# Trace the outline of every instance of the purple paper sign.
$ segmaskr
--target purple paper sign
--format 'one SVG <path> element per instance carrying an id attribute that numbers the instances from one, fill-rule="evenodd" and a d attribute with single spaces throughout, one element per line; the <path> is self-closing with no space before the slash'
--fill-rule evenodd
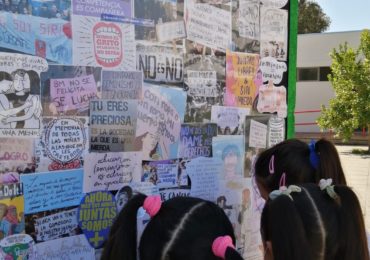
<path id="1" fill-rule="evenodd" d="M 73 5 L 73 11 L 74 15 L 82 15 L 87 16 L 100 17 L 102 13 L 106 14 L 123 16 L 127 17 L 131 17 L 132 11 L 131 13 L 132 0 L 111 0 L 97 1 L 75 0 L 72 1 Z"/>
<path id="2" fill-rule="evenodd" d="M 59 113 L 60 112 L 77 109 L 88 109 L 89 105 L 89 101 L 97 96 L 97 88 L 95 80 L 93 75 L 89 75 L 85 76 L 72 78 L 58 79 L 50 79 L 50 93 L 52 101 Z"/>

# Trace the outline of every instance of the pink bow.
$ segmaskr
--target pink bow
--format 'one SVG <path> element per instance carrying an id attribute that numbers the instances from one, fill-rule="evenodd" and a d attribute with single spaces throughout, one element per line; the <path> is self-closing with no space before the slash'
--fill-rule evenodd
<path id="1" fill-rule="evenodd" d="M 150 217 L 154 217 L 157 214 L 161 207 L 161 198 L 159 195 L 155 195 L 153 196 L 148 196 L 144 201 L 143 207 L 150 216 Z"/>
<path id="2" fill-rule="evenodd" d="M 232 239 L 230 236 L 220 236 L 215 239 L 212 245 L 212 250 L 215 256 L 219 257 L 223 259 L 225 258 L 225 254 L 228 247 L 235 249 Z"/>

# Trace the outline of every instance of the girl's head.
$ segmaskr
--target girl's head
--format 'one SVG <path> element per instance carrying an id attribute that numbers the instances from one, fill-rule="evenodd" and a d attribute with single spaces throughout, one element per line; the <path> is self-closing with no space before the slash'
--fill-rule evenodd
<path id="1" fill-rule="evenodd" d="M 151 157 L 157 152 L 159 144 L 159 135 L 154 133 L 148 132 L 147 132 L 142 135 L 135 138 L 135 147 L 140 148 L 145 152 L 149 152 L 149 157 Z"/>
<path id="2" fill-rule="evenodd" d="M 233 232 L 233 227 L 222 209 L 213 203 L 196 198 L 184 197 L 177 197 L 162 203 L 158 212 L 152 212 L 153 207 L 149 210 L 144 206 L 148 213 L 152 216 L 143 233 L 138 246 L 141 260 L 183 259 L 202 260 L 217 260 L 221 259 L 215 255 L 212 247 L 215 239 L 221 236 L 230 236 L 235 244 L 235 238 Z M 137 211 L 144 203 L 148 206 L 147 200 L 145 195 L 140 194 L 135 196 L 128 202 L 120 213 L 112 227 L 108 240 L 104 248 L 102 259 L 111 259 L 132 260 L 137 259 L 136 251 L 137 249 L 136 240 L 137 228 Z M 235 259 L 242 260 L 241 256 L 231 247 L 227 247 L 225 259 Z"/>
<path id="3" fill-rule="evenodd" d="M 316 184 L 305 184 L 299 187 L 301 191 L 288 193 L 296 187 L 289 186 L 288 190 L 279 195 L 279 191 L 274 191 L 275 194 L 270 194 L 271 199 L 267 201 L 262 213 L 261 222 L 261 233 L 265 249 L 265 260 L 294 260 L 298 259 L 309 260 L 333 260 L 337 259 L 348 260 L 356 259 L 369 260 L 369 253 L 367 247 L 367 242 L 364 223 L 359 202 L 356 196 L 352 190 L 346 186 L 342 185 L 334 186 L 328 185 L 322 191 Z"/>
<path id="4" fill-rule="evenodd" d="M 285 174 L 285 185 L 308 183 L 316 183 L 323 178 L 331 178 L 335 184 L 339 184 L 346 185 L 345 177 L 343 172 L 338 154 L 333 144 L 325 139 L 321 139 L 315 143 L 308 144 L 296 139 L 289 139 L 278 144 L 262 152 L 258 157 L 255 164 L 255 174 L 258 187 L 262 196 L 266 199 L 270 192 L 279 188 L 283 177 Z"/>

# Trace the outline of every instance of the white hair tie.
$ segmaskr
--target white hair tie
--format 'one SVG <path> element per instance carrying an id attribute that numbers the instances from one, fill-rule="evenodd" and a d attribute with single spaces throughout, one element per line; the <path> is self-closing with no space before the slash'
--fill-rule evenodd
<path id="1" fill-rule="evenodd" d="M 280 187 L 279 190 L 275 190 L 273 191 L 269 194 L 269 198 L 273 200 L 282 195 L 286 195 L 287 196 L 292 200 L 293 200 L 291 193 L 296 192 L 301 192 L 301 188 L 295 185 L 290 185 L 289 187 L 283 186 Z"/>
<path id="2" fill-rule="evenodd" d="M 326 191 L 329 196 L 333 199 L 335 200 L 339 198 L 338 194 L 336 193 L 334 189 L 334 185 L 332 185 L 332 179 L 321 179 L 319 183 L 319 186 L 322 191 Z"/>

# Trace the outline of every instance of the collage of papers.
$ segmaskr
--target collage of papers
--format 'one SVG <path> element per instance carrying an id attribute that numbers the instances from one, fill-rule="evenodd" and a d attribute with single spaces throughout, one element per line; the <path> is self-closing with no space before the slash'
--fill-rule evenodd
<path id="1" fill-rule="evenodd" d="M 237 240 L 237 248 L 246 260 L 263 259 L 262 245 L 259 230 L 260 215 L 264 202 L 260 196 L 254 178 L 253 166 L 259 152 L 285 139 L 287 111 L 289 0 L 52 0 L 48 1 L 28 0 L 6 0 L 0 4 L 0 259 L 87 259 L 98 259 L 113 222 L 128 200 L 137 193 L 159 194 L 164 201 L 177 196 L 194 196 L 215 202 L 223 209 L 232 222 Z"/>

